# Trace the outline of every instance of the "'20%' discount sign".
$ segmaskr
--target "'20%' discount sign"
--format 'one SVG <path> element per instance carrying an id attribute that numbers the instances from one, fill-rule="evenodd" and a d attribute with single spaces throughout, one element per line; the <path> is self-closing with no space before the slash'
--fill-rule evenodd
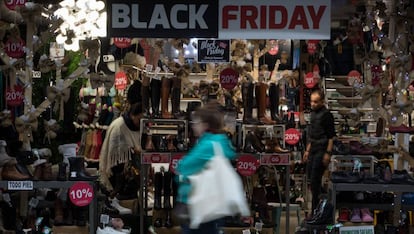
<path id="1" fill-rule="evenodd" d="M 231 90 L 237 85 L 238 81 L 239 73 L 233 69 L 231 68 L 227 68 L 223 70 L 222 70 L 220 74 L 220 83 L 221 85 L 224 89 Z"/>
<path id="2" fill-rule="evenodd" d="M 294 128 L 290 128 L 285 131 L 285 142 L 290 145 L 295 145 L 299 142 L 301 133 L 296 129 Z"/>
<path id="3" fill-rule="evenodd" d="M 255 156 L 251 155 L 242 155 L 237 158 L 237 170 L 241 175 L 246 176 L 250 176 L 254 174 L 259 166 L 260 166 L 260 162 Z"/>

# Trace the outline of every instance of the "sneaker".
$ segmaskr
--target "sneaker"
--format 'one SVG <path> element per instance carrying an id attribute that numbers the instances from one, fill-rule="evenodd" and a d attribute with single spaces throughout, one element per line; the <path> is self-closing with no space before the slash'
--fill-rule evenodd
<path id="1" fill-rule="evenodd" d="M 373 222 L 374 218 L 373 220 L 373 216 L 372 214 L 368 208 L 363 208 L 359 211 L 361 212 L 362 222 Z"/>
<path id="2" fill-rule="evenodd" d="M 339 213 L 338 222 L 348 222 L 350 218 L 350 210 L 347 208 L 341 208 Z"/>
<path id="3" fill-rule="evenodd" d="M 361 216 L 361 212 L 359 208 L 354 208 L 352 211 L 351 217 L 350 221 L 353 222 L 362 222 Z"/>

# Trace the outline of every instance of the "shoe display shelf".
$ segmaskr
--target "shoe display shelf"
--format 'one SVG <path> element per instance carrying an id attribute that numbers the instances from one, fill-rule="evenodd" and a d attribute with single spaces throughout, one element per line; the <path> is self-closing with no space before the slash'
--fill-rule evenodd
<path id="1" fill-rule="evenodd" d="M 354 171 L 365 170 L 369 171 L 369 175 L 374 175 L 374 167 L 375 165 L 378 161 L 376 157 L 371 155 L 332 155 L 331 159 L 331 163 L 329 165 L 329 170 L 330 172 L 337 171 Z"/>
<path id="2" fill-rule="evenodd" d="M 379 192 L 390 192 L 394 193 L 394 198 L 393 202 L 389 204 L 375 203 L 362 203 L 354 204 L 354 206 L 367 208 L 379 210 L 393 210 L 395 214 L 399 214 L 401 210 L 414 210 L 414 207 L 411 205 L 402 205 L 402 193 L 414 193 L 414 186 L 407 184 L 378 184 L 356 183 L 335 183 L 329 182 L 329 192 L 333 206 L 333 217 L 335 221 L 336 213 L 336 206 L 339 205 L 336 201 L 336 196 L 337 192 L 342 191 L 346 191 Z M 399 224 L 399 216 L 394 214 L 393 221 L 393 225 L 398 226 Z M 343 205 L 351 205 L 349 204 L 340 204 Z"/>
<path id="3" fill-rule="evenodd" d="M 239 150 L 243 149 L 245 143 L 246 137 L 246 136 L 249 132 L 253 132 L 259 130 L 265 137 L 278 139 L 284 139 L 285 131 L 285 126 L 284 124 L 264 125 L 248 124 L 244 124 L 240 121 L 238 121 L 237 126 L 237 144 Z M 284 149 L 285 145 L 285 144 L 284 140 L 282 140 L 283 141 L 280 141 L 282 149 L 283 147 Z"/>
<path id="4" fill-rule="evenodd" d="M 179 119 L 145 119 L 141 119 L 140 129 L 141 139 L 146 135 L 146 139 L 141 141 L 140 144 L 144 150 L 141 154 L 140 168 L 141 174 L 140 179 L 139 202 L 140 218 L 139 216 L 140 228 L 140 233 L 144 233 L 144 218 L 149 216 L 149 211 L 151 210 L 148 204 L 148 181 L 150 180 L 148 177 L 150 168 L 154 164 L 165 164 L 169 166 L 169 171 L 173 171 L 180 157 L 182 157 L 187 149 L 188 129 L 188 121 Z M 160 141 L 159 145 L 154 147 L 154 142 L 151 141 L 155 137 L 160 137 Z M 145 151 L 149 146 L 152 150 Z M 163 143 L 162 141 L 167 141 Z"/>
<path id="5" fill-rule="evenodd" d="M 96 191 L 98 185 L 96 181 L 33 181 L 29 180 L 23 181 L 6 181 L 2 180 L 4 181 L 0 181 L 0 188 L 5 190 L 14 191 L 32 191 L 36 189 L 48 188 L 49 189 L 69 189 L 76 184 L 80 182 L 87 183 L 92 186 L 93 190 Z M 96 194 L 92 191 L 92 195 L 93 197 L 91 202 L 88 206 L 89 212 L 89 234 L 95 234 L 96 229 L 98 220 L 97 221 L 98 207 L 98 203 Z M 87 191 L 89 197 L 91 191 L 83 190 L 79 191 L 84 194 L 84 191 Z"/>

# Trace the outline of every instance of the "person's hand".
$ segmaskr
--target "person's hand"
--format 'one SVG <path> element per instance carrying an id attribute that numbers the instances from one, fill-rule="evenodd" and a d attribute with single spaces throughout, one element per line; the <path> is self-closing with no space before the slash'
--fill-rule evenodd
<path id="1" fill-rule="evenodd" d="M 305 162 L 309 161 L 308 160 L 309 155 L 309 151 L 305 151 L 303 155 L 302 161 Z"/>
<path id="2" fill-rule="evenodd" d="M 322 159 L 323 165 L 327 167 L 328 166 L 330 162 L 331 156 L 329 153 L 325 153 L 323 157 L 323 161 Z"/>

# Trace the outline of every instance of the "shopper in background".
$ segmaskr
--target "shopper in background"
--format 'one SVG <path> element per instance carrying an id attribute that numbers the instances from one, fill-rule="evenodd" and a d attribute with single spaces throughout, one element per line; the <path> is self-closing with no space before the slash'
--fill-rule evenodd
<path id="1" fill-rule="evenodd" d="M 177 169 L 179 177 L 179 185 L 177 201 L 186 204 L 191 190 L 191 185 L 189 181 L 188 176 L 199 173 L 214 155 L 213 141 L 220 144 L 224 152 L 224 156 L 232 160 L 236 155 L 229 139 L 223 130 L 224 124 L 224 117 L 220 109 L 220 105 L 216 102 L 211 102 L 196 110 L 192 118 L 192 128 L 195 135 L 199 136 L 198 142 L 195 145 L 183 158 L 179 163 Z M 190 229 L 185 223 L 182 227 L 183 229 L 182 234 L 218 234 L 220 230 L 220 219 L 200 224 L 199 229 Z M 216 181 L 205 181 L 205 183 L 213 183 Z"/>
<path id="2" fill-rule="evenodd" d="M 316 90 L 311 93 L 310 102 L 312 113 L 311 111 L 309 138 L 307 146 L 302 160 L 307 163 L 307 168 L 308 178 L 310 178 L 310 187 L 312 195 L 312 213 L 317 208 L 319 201 L 319 197 L 322 192 L 322 177 L 329 164 L 332 153 L 333 145 L 333 139 L 335 136 L 334 119 L 332 113 L 325 107 L 325 96 L 322 90 Z"/>
<path id="3" fill-rule="evenodd" d="M 132 158 L 132 154 L 138 154 L 141 152 L 140 139 L 140 121 L 143 116 L 142 104 L 139 102 L 130 105 L 129 109 L 122 115 L 113 121 L 108 128 L 105 137 L 100 154 L 99 161 L 100 182 L 110 193 L 111 197 L 115 196 L 121 186 L 123 186 L 122 178 L 125 177 L 122 175 L 125 166 Z"/>

